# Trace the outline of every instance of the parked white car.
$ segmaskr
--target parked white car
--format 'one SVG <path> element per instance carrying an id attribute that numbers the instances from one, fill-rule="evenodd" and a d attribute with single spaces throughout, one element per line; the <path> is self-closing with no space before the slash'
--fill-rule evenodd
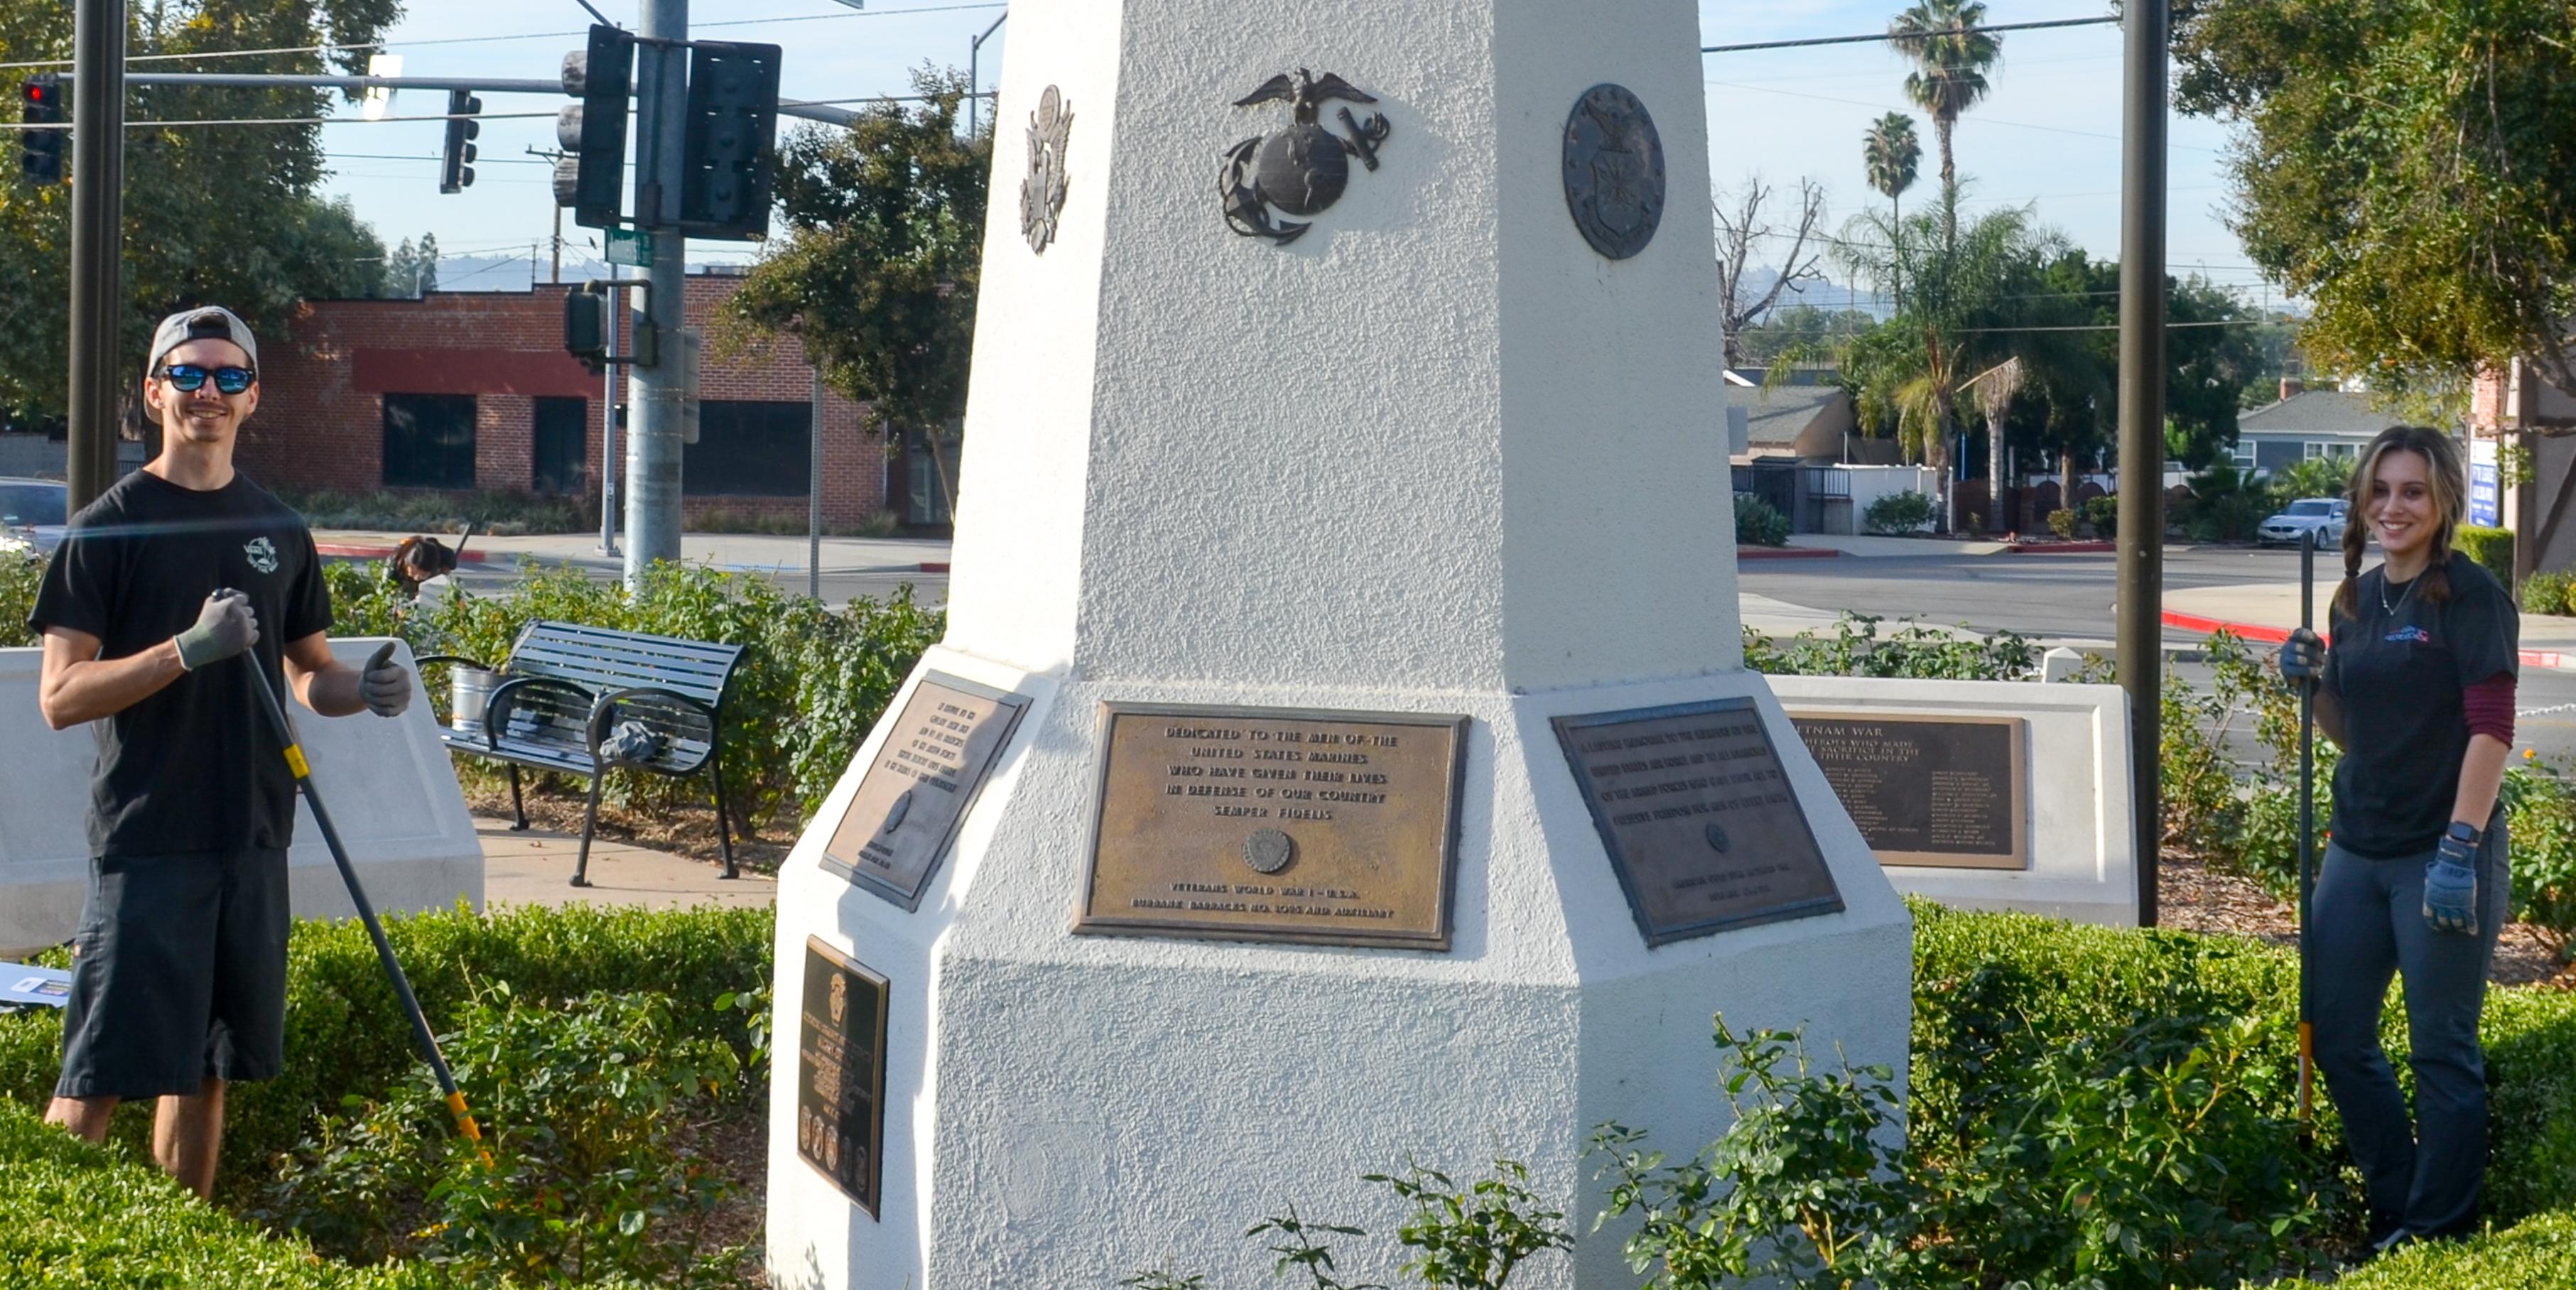
<path id="1" fill-rule="evenodd" d="M 2347 527 L 2349 502 L 2344 499 L 2309 498 L 2293 501 L 2287 509 L 2265 520 L 2258 528 L 2257 541 L 2266 544 L 2279 543 L 2296 544 L 2307 531 L 2316 531 L 2319 548 L 2333 548 L 2342 542 Z"/>
<path id="2" fill-rule="evenodd" d="M 66 525 L 67 487 L 62 481 L 0 476 L 0 534 L 24 543 L 40 555 L 49 555 L 62 540 Z"/>

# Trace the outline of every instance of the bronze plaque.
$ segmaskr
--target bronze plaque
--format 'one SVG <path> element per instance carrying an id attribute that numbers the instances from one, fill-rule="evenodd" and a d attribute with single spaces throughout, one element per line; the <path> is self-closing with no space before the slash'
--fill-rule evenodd
<path id="1" fill-rule="evenodd" d="M 1644 938 L 1650 947 L 1755 924 L 1842 911 L 1838 890 L 1752 699 L 1738 698 L 1552 719 L 1553 724 Z"/>
<path id="2" fill-rule="evenodd" d="M 798 1047 L 797 1122 L 799 1154 L 874 1218 L 879 1213 L 889 981 L 834 950 L 818 937 L 808 937 Z"/>
<path id="3" fill-rule="evenodd" d="M 2009 717 L 1808 711 L 1791 713 L 1792 721 L 1841 801 L 1883 865 L 2022 870 L 2030 864 L 2025 720 Z"/>
<path id="4" fill-rule="evenodd" d="M 1102 705 L 1102 780 L 1089 885 L 1074 931 L 1447 950 L 1466 716 L 1111 703 Z"/>
<path id="5" fill-rule="evenodd" d="M 821 867 L 912 911 L 962 823 L 966 811 L 1028 703 L 1028 698 L 931 671 L 922 678 L 898 715 L 825 848 Z"/>

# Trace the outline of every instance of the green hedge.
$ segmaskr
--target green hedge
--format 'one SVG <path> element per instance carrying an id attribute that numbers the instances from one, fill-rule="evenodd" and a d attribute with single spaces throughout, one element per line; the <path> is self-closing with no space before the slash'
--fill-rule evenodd
<path id="1" fill-rule="evenodd" d="M 505 981 L 522 1000 L 560 1002 L 595 992 L 646 991 L 673 996 L 686 1038 L 718 1038 L 743 1055 L 752 1051 L 749 1025 L 767 1020 L 711 1007 L 720 994 L 765 986 L 771 974 L 773 915 L 764 909 L 662 911 L 580 906 L 557 909 L 518 906 L 485 918 L 462 909 L 387 920 L 388 934 L 435 1028 L 452 1029 L 478 985 Z M 286 1073 L 279 1079 L 231 1089 L 219 1196 L 236 1201 L 270 1173 L 272 1158 L 295 1147 L 325 1113 L 339 1113 L 344 1096 L 379 1097 L 405 1075 L 414 1060 L 411 1033 L 361 926 L 354 922 L 299 921 L 290 942 Z M 60 1015 L 48 1011 L 0 1017 L 0 1093 L 23 1106 L 41 1108 L 59 1070 Z M 119 1140 L 139 1149 L 148 1131 L 149 1110 L 138 1106 L 119 1111 L 115 1132 Z"/>
<path id="2" fill-rule="evenodd" d="M 2455 532 L 2454 547 L 2485 567 L 2507 589 L 2514 588 L 2514 535 L 2511 530 L 2462 524 Z"/>

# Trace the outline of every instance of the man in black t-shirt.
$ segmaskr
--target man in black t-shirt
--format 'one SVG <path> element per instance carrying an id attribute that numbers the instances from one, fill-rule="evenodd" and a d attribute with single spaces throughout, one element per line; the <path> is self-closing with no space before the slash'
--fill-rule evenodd
<path id="1" fill-rule="evenodd" d="M 163 1168 L 204 1196 L 213 1188 L 227 1082 L 274 1078 L 282 1066 L 286 936 L 289 922 L 286 857 L 294 822 L 294 785 L 247 668 L 257 667 L 319 714 L 397 716 L 409 705 L 411 677 L 396 664 L 361 674 L 333 659 L 325 633 L 332 616 L 314 540 L 299 516 L 232 468 L 239 427 L 258 405 L 256 340 L 230 311 L 207 307 L 170 316 L 156 330 L 143 388 L 144 404 L 163 421 L 162 453 L 79 512 L 47 568 L 29 624 L 44 638 L 39 704 L 53 729 L 89 722 L 99 743 L 87 825 L 93 868 L 65 1021 L 64 1066 L 47 1119 L 99 1141 L 119 1100 L 159 1097 L 153 1150 Z"/>

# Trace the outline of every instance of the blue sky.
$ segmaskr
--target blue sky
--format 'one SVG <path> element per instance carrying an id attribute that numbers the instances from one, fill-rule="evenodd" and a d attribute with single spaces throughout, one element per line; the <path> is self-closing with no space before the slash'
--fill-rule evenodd
<path id="1" fill-rule="evenodd" d="M 1956 150 L 1975 205 L 2031 204 L 2040 218 L 2101 259 L 2116 255 L 2118 232 L 2120 34 L 2114 26 L 2008 34 L 1992 97 L 1960 122 Z M 1813 176 L 1828 188 L 1833 223 L 1880 200 L 1863 182 L 1859 136 L 1884 111 L 1903 108 L 1903 62 L 1883 44 L 1704 56 L 1715 177 L 1723 189 L 1756 175 L 1793 191 L 1798 177 Z M 551 118 L 484 122 L 477 184 L 458 196 L 436 193 L 437 123 L 340 124 L 323 130 L 335 169 L 328 191 L 347 195 L 387 243 L 433 231 L 446 254 L 524 249 L 549 237 L 554 219 L 546 171 L 524 149 L 554 146 Z M 699 36 L 777 42 L 788 49 L 782 85 L 788 97 L 836 98 L 906 91 L 909 70 L 927 61 L 964 66 L 971 39 L 1005 11 L 995 0 L 871 0 L 863 13 L 830 0 L 700 0 L 693 12 Z M 417 0 L 389 37 L 406 73 L 551 78 L 589 20 L 575 0 Z M 2170 262 L 2261 297 L 2258 278 L 2223 221 L 2225 132 L 2213 123 L 2177 118 L 2172 122 Z M 1702 0 L 1703 44 L 1881 31 L 1897 4 L 1806 0 Z M 2100 15 L 2100 0 L 1990 0 L 1991 22 Z M 552 111 L 563 99 L 491 95 L 486 111 Z M 1007 23 L 983 48 L 982 74 L 989 89 L 1009 49 Z M 697 243 L 692 259 L 751 259 L 757 247 Z M 415 91 L 396 103 L 398 115 L 439 112 L 444 97 Z M 1927 179 L 1908 198 L 1928 199 L 1935 165 L 1929 119 L 1920 121 Z M 594 0 L 614 20 L 634 24 L 634 0 Z M 594 232 L 567 226 L 567 259 L 578 258 Z"/>

